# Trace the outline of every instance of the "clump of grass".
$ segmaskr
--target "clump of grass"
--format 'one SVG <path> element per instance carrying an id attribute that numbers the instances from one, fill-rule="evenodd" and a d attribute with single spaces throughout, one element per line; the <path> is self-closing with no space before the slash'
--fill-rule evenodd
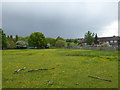
<path id="1" fill-rule="evenodd" d="M 29 53 L 26 55 L 33 55 L 33 53 Z"/>
<path id="2" fill-rule="evenodd" d="M 89 64 L 90 62 L 87 60 L 85 60 L 81 63 L 85 64 Z"/>

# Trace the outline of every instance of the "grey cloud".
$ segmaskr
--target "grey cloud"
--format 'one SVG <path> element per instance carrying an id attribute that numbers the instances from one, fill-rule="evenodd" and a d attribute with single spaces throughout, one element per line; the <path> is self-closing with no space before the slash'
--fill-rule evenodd
<path id="1" fill-rule="evenodd" d="M 2 28 L 2 3 L 0 1 L 0 28 Z"/>
<path id="2" fill-rule="evenodd" d="M 83 37 L 84 33 L 88 31 L 89 30 L 99 34 L 101 33 L 99 32 L 103 27 L 112 22 L 116 20 L 117 20 L 117 3 L 109 3 L 111 2 L 105 3 L 64 3 L 55 3 L 49 2 L 51 3 L 3 3 L 3 13 L 2 11 L 3 17 L 3 28 L 8 35 L 10 34 L 15 35 L 17 34 L 21 36 L 26 36 L 30 35 L 30 33 L 37 31 L 44 33 L 46 37 L 51 37 L 56 38 L 57 36 L 61 36 L 64 38 L 74 38 Z"/>

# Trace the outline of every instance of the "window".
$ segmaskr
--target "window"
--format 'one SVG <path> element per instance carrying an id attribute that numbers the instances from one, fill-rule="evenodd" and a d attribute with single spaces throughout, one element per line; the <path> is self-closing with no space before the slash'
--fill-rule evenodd
<path id="1" fill-rule="evenodd" d="M 110 42 L 113 43 L 112 39 Z"/>
<path id="2" fill-rule="evenodd" d="M 116 43 L 117 43 L 117 40 L 113 41 Z"/>

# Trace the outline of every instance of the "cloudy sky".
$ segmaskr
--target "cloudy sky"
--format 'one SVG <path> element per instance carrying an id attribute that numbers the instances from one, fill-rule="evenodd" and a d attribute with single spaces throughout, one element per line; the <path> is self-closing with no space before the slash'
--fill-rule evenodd
<path id="1" fill-rule="evenodd" d="M 84 37 L 84 35 L 87 31 L 91 31 L 98 34 L 98 36 L 109 36 L 118 35 L 118 3 L 116 2 L 3 2 L 2 5 L 2 25 L 1 25 L 5 32 L 8 35 L 16 35 L 16 34 L 20 36 L 29 36 L 31 33 L 36 32 L 42 32 L 46 37 L 50 37 L 55 38 L 58 36 L 60 36 L 64 38 L 79 38 Z"/>

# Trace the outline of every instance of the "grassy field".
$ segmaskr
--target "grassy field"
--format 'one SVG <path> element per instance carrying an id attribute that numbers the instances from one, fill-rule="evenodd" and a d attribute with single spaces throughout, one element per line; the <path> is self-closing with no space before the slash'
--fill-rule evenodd
<path id="1" fill-rule="evenodd" d="M 2 54 L 3 56 L 3 62 L 2 60 L 3 65 L 2 84 L 3 88 L 117 88 L 118 86 L 118 52 L 116 51 L 100 51 L 88 50 L 68 49 L 33 49 L 27 49 L 25 50 L 3 50 Z M 112 82 L 108 82 L 106 81 L 88 77 L 88 75 L 96 76 L 99 77 L 112 80 Z M 44 69 L 46 68 L 53 68 L 55 69 L 46 70 L 42 70 L 30 72 L 26 72 L 29 70 L 34 69 Z M 14 71 L 24 67 L 26 67 L 26 69 L 18 73 L 14 73 Z"/>

